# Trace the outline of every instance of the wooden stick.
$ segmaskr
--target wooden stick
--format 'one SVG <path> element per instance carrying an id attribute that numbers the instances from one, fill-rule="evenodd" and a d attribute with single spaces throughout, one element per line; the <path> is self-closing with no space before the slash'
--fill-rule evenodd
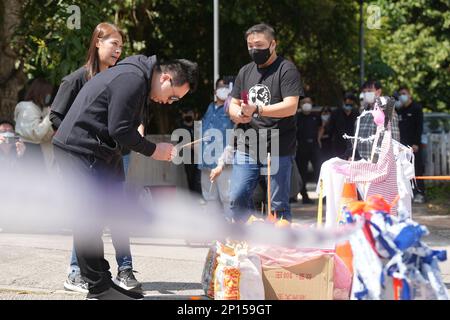
<path id="1" fill-rule="evenodd" d="M 267 166 L 268 170 L 267 175 L 267 215 L 269 218 L 271 214 L 271 158 L 270 153 L 268 153 L 268 157 Z"/>
<path id="2" fill-rule="evenodd" d="M 322 226 L 323 210 L 323 181 L 324 180 L 320 179 L 319 184 L 319 199 L 318 208 L 317 223 L 318 227 L 320 227 Z"/>
<path id="3" fill-rule="evenodd" d="M 208 136 L 200 139 L 198 139 L 194 141 L 181 146 L 180 149 L 182 149 L 191 145 L 197 144 L 198 143 L 202 141 L 203 140 L 211 138 Z"/>

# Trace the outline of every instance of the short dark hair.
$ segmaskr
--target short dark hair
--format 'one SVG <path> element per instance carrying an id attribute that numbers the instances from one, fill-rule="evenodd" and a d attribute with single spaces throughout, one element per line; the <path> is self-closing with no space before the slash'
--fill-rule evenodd
<path id="1" fill-rule="evenodd" d="M 356 102 L 358 101 L 354 93 L 350 91 L 349 92 L 345 92 L 344 95 L 344 101 L 346 100 L 350 100 L 354 102 L 354 103 L 358 103 Z"/>
<path id="2" fill-rule="evenodd" d="M 233 76 L 223 76 L 218 78 L 215 83 L 215 88 L 217 88 L 220 81 L 223 81 L 224 85 L 227 86 L 231 83 L 234 83 L 235 79 L 235 77 Z"/>
<path id="3" fill-rule="evenodd" d="M 331 113 L 332 111 L 332 110 L 329 106 L 325 106 L 321 109 L 320 113 L 327 112 Z"/>
<path id="4" fill-rule="evenodd" d="M 194 62 L 190 61 L 186 59 L 175 59 L 165 62 L 161 62 L 156 65 L 157 70 L 161 72 L 167 72 L 172 74 L 173 78 L 173 86 L 181 86 L 188 82 L 191 94 L 196 91 L 198 84 L 198 64 Z"/>
<path id="5" fill-rule="evenodd" d="M 398 90 L 398 92 L 403 91 L 401 90 L 405 90 L 409 92 L 410 94 L 410 89 L 405 85 L 401 85 Z"/>
<path id="6" fill-rule="evenodd" d="M 15 126 L 13 122 L 5 119 L 0 119 L 0 125 L 6 124 L 12 126 L 13 129 L 15 129 Z"/>
<path id="7" fill-rule="evenodd" d="M 368 80 L 362 85 L 362 89 L 368 89 L 373 87 L 377 90 L 381 89 L 382 87 L 380 82 L 376 80 Z"/>
<path id="8" fill-rule="evenodd" d="M 245 34 L 245 40 L 247 40 L 248 36 L 253 33 L 262 33 L 268 36 L 269 40 L 276 40 L 275 31 L 273 27 L 265 23 L 261 23 L 253 26 L 248 29 Z"/>
<path id="9" fill-rule="evenodd" d="M 216 81 L 215 84 L 215 88 L 217 88 L 220 81 L 223 81 L 225 85 L 225 81 L 223 77 L 219 77 Z"/>

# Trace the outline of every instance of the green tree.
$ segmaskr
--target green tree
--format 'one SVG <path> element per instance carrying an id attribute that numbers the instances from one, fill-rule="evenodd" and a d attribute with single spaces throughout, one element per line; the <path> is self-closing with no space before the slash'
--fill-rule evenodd
<path id="1" fill-rule="evenodd" d="M 450 2 L 443 0 L 420 0 L 416 1 L 398 0 L 385 0 L 372 3 L 380 6 L 382 19 L 381 29 L 365 30 L 368 37 L 369 75 L 375 76 L 384 81 L 385 86 L 390 94 L 399 87 L 403 83 L 411 89 L 415 98 L 423 103 L 427 109 L 435 111 L 448 111 L 450 98 Z"/>
<path id="2" fill-rule="evenodd" d="M 124 56 L 134 54 L 158 55 L 161 59 L 184 57 L 198 62 L 200 69 L 200 82 L 198 91 L 175 106 L 164 106 L 152 105 L 150 113 L 153 117 L 152 132 L 169 132 L 175 127 L 175 121 L 180 105 L 202 112 L 213 97 L 213 2 L 201 0 L 126 0 L 122 1 L 108 0 L 96 2 L 78 0 L 64 1 L 23 0 L 22 24 L 18 27 L 13 45 L 28 77 L 45 76 L 57 85 L 63 76 L 77 69 L 84 61 L 92 30 L 100 21 L 114 22 L 127 33 Z M 253 24 L 265 22 L 274 26 L 278 36 L 278 53 L 291 60 L 298 66 L 309 95 L 320 105 L 340 105 L 343 89 L 359 88 L 358 31 L 359 1 L 337 0 L 259 0 L 221 0 L 220 5 L 220 70 L 222 75 L 235 75 L 242 66 L 250 61 L 243 33 Z M 391 93 L 401 83 L 408 85 L 417 99 L 433 110 L 444 110 L 448 108 L 450 75 L 449 70 L 449 36 L 450 14 L 449 5 L 443 0 L 420 0 L 412 2 L 405 0 L 365 2 L 365 9 L 370 4 L 377 4 L 381 9 L 381 30 L 366 29 L 366 64 L 367 78 L 377 78 L 383 82 L 387 93 Z M 71 4 L 79 6 L 81 13 L 81 29 L 68 28 L 67 22 L 73 12 L 67 10 Z"/>

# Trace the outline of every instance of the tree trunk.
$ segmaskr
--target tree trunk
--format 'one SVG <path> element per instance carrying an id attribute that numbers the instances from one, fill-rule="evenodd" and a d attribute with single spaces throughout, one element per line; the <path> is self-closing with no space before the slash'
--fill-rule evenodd
<path id="1" fill-rule="evenodd" d="M 11 39 L 13 35 L 15 28 L 20 22 L 20 10 L 24 0 L 2 0 L 0 4 L 0 118 L 5 119 L 12 120 L 14 109 L 18 101 L 18 94 L 26 82 L 26 78 L 21 69 L 22 68 L 16 69 L 15 64 L 17 60 L 17 56 L 10 46 Z"/>

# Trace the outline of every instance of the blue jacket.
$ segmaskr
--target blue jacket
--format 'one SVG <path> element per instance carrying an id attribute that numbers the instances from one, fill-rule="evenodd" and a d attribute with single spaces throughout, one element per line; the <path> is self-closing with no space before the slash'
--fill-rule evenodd
<path id="1" fill-rule="evenodd" d="M 210 129 L 215 129 L 219 130 L 222 134 L 223 138 L 222 145 L 223 146 L 222 151 L 225 149 L 227 143 L 226 138 L 227 137 L 226 132 L 227 129 L 233 129 L 234 125 L 225 111 L 224 106 L 219 106 L 216 110 L 214 101 L 208 107 L 207 111 L 204 116 L 202 120 L 202 138 L 208 135 L 207 132 Z M 214 143 L 214 137 L 209 141 L 205 139 L 202 143 L 202 156 L 198 165 L 199 169 L 214 169 L 217 165 L 217 161 L 221 155 L 215 152 L 211 153 L 214 160 L 214 163 L 210 164 L 205 162 L 205 154 L 208 153 L 208 156 L 211 156 L 207 149 L 210 144 Z"/>

